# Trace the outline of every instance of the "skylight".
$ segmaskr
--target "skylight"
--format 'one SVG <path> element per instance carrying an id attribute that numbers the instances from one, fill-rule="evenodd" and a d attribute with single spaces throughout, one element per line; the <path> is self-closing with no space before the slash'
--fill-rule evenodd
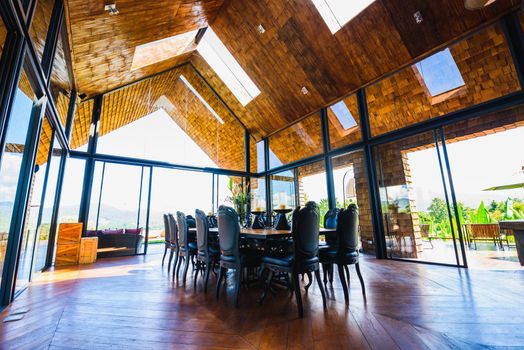
<path id="1" fill-rule="evenodd" d="M 253 99 L 260 94 L 260 91 L 224 45 L 210 27 L 208 27 L 197 48 L 198 51 L 220 78 L 228 87 L 243 106 L 245 106 Z"/>
<path id="2" fill-rule="evenodd" d="M 352 114 L 347 106 L 343 100 L 341 100 L 335 104 L 330 107 L 330 108 L 344 129 L 345 130 L 347 130 L 357 125 L 357 124 Z"/>
<path id="3" fill-rule="evenodd" d="M 464 81 L 458 67 L 453 58 L 449 49 L 445 49 L 415 64 L 415 66 L 431 96 L 434 97 L 455 89 L 465 85 Z"/>
<path id="4" fill-rule="evenodd" d="M 224 124 L 224 122 L 222 119 L 214 110 L 205 100 L 195 89 L 183 75 L 180 75 L 180 79 L 193 93 L 202 103 L 215 118 L 222 124 Z"/>
<path id="5" fill-rule="evenodd" d="M 333 35 L 347 23 L 376 0 L 311 0 L 317 9 L 332 33 Z"/>
<path id="6" fill-rule="evenodd" d="M 195 38 L 197 30 L 184 33 L 179 35 L 173 36 L 137 46 L 134 53 L 131 70 L 137 69 L 156 63 L 169 59 L 190 51 L 195 49 Z"/>

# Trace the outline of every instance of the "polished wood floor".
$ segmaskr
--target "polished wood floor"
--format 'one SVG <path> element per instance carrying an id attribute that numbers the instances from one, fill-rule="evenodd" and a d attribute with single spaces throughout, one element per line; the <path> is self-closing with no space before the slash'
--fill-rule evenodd
<path id="1" fill-rule="evenodd" d="M 367 256 L 361 264 L 367 288 L 367 300 L 363 297 L 353 268 L 349 308 L 345 306 L 342 292 L 337 281 L 328 292 L 328 311 L 323 313 L 319 290 L 315 285 L 304 300 L 306 318 L 298 319 L 294 301 L 285 290 L 278 290 L 275 296 L 269 295 L 262 307 L 256 303 L 261 287 L 254 285 L 241 291 L 240 308 L 234 309 L 230 288 L 217 303 L 212 292 L 204 294 L 200 283 L 195 292 L 191 282 L 185 287 L 172 282 L 165 269 L 160 268 L 160 247 L 155 247 L 147 257 L 130 257 L 100 260 L 94 265 L 58 269 L 44 273 L 9 307 L 0 314 L 2 319 L 24 311 L 22 320 L 0 323 L 0 349 L 206 349 L 242 348 L 249 349 L 427 349 L 524 348 L 524 269 L 512 271 L 494 271 L 468 270 L 392 261 L 380 261 Z M 211 275 L 210 287 L 216 280 Z"/>

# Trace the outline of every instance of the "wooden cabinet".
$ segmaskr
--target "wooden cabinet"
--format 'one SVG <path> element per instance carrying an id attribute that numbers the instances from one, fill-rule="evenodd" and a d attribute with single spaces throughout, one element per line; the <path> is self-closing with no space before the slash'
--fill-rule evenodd
<path id="1" fill-rule="evenodd" d="M 83 225 L 82 223 L 61 223 L 59 226 L 56 252 L 55 259 L 55 266 L 59 266 L 74 265 L 78 264 L 80 249 L 80 244 Z"/>
<path id="2" fill-rule="evenodd" d="M 98 241 L 98 237 L 82 237 L 80 245 L 80 254 L 78 264 L 90 264 L 95 262 L 97 257 Z"/>

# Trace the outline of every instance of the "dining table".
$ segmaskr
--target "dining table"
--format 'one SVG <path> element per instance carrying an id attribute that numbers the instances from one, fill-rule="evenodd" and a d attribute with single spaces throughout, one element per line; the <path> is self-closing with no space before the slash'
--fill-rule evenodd
<path id="1" fill-rule="evenodd" d="M 273 228 L 254 229 L 250 228 L 240 228 L 240 237 L 243 238 L 259 239 L 262 240 L 274 239 L 291 238 L 292 234 L 291 230 L 277 230 Z M 319 232 L 321 236 L 322 235 L 327 235 L 336 233 L 336 229 L 324 228 L 320 228 Z M 209 228 L 209 233 L 218 235 L 218 227 Z M 189 228 L 188 233 L 192 234 L 196 234 L 196 228 Z"/>

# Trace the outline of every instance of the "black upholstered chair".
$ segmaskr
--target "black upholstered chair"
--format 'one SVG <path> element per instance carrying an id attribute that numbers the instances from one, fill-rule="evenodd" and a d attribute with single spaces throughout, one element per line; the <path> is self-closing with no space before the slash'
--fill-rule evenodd
<path id="1" fill-rule="evenodd" d="M 168 225 L 170 232 L 170 248 L 171 252 L 170 253 L 169 263 L 171 266 L 171 262 L 174 254 L 175 259 L 172 267 L 173 269 L 173 277 L 174 279 L 175 270 L 178 265 L 180 252 L 178 238 L 178 229 L 177 224 L 175 218 L 172 213 L 167 214 L 168 221 Z"/>
<path id="2" fill-rule="evenodd" d="M 322 247 L 319 252 L 320 261 L 325 269 L 327 265 L 331 270 L 333 265 L 337 263 L 339 275 L 343 289 L 346 304 L 349 303 L 349 293 L 348 289 L 349 279 L 349 265 L 355 265 L 357 274 L 361 284 L 362 292 L 365 296 L 365 285 L 360 271 L 359 262 L 359 255 L 358 246 L 359 242 L 358 231 L 358 210 L 355 204 L 350 204 L 347 209 L 340 210 L 337 220 L 337 242 L 336 246 L 330 246 Z M 347 274 L 347 283 L 346 277 Z"/>
<path id="3" fill-rule="evenodd" d="M 168 219 L 168 214 L 164 214 L 163 216 L 164 222 L 165 241 L 164 244 L 164 252 L 162 260 L 162 266 L 164 266 L 165 259 L 167 254 L 167 252 L 170 248 L 170 243 L 171 245 L 170 238 L 170 229 Z"/>
<path id="4" fill-rule="evenodd" d="M 319 250 L 319 224 L 320 218 L 318 205 L 314 202 L 308 202 L 304 207 L 295 209 L 293 213 L 292 222 L 293 254 L 270 255 L 262 257 L 262 269 L 269 269 L 266 285 L 266 289 L 261 300 L 263 300 L 269 289 L 274 273 L 286 273 L 291 276 L 293 283 L 293 288 L 297 302 L 299 317 L 303 317 L 303 309 L 299 281 L 299 274 L 309 273 L 314 272 L 322 296 L 324 309 L 326 306 L 326 298 L 323 285 L 320 280 L 318 250 Z"/>
<path id="5" fill-rule="evenodd" d="M 239 216 L 233 208 L 225 206 L 220 206 L 218 212 L 218 225 L 220 253 L 220 272 L 216 289 L 216 298 L 219 298 L 222 281 L 226 276 L 227 270 L 231 269 L 235 271 L 235 305 L 238 306 L 238 299 L 242 273 L 244 268 L 252 268 L 260 265 L 260 261 L 259 256 L 252 251 L 244 251 L 240 249 L 240 235 Z"/>
<path id="6" fill-rule="evenodd" d="M 183 283 L 185 284 L 190 261 L 192 257 L 197 255 L 197 246 L 195 242 L 190 242 L 188 235 L 188 227 L 185 214 L 181 212 L 177 212 L 177 222 L 178 232 L 179 254 L 179 258 L 184 260 Z M 176 272 L 177 280 L 179 275 L 179 270 L 183 260 L 179 260 Z"/>
<path id="7" fill-rule="evenodd" d="M 197 235 L 197 246 L 198 252 L 197 257 L 196 270 L 194 276 L 194 285 L 195 289 L 199 271 L 205 270 L 204 277 L 204 291 L 207 292 L 207 286 L 210 272 L 214 269 L 215 264 L 219 263 L 220 252 L 218 247 L 210 242 L 209 235 L 209 222 L 205 213 L 198 209 L 195 211 Z"/>
<path id="8" fill-rule="evenodd" d="M 340 209 L 336 208 L 328 210 L 324 217 L 324 221 L 323 224 L 324 228 L 331 229 L 337 229 L 337 219 Z M 333 270 L 332 265 L 327 264 L 323 265 L 324 277 L 323 279 L 324 283 L 327 283 L 328 278 L 331 283 L 333 282 Z M 322 244 L 320 248 L 322 249 L 323 246 L 336 246 L 336 235 L 326 235 L 326 239 L 325 244 Z"/>

